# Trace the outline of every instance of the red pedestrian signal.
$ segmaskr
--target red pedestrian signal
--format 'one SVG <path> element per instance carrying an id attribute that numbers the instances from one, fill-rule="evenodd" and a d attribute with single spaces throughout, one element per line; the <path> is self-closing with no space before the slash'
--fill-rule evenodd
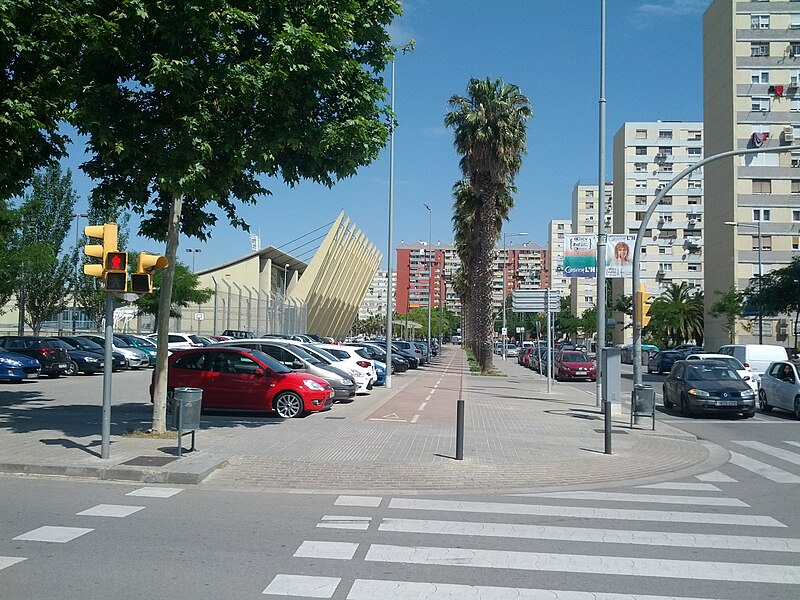
<path id="1" fill-rule="evenodd" d="M 105 271 L 112 271 L 123 272 L 127 271 L 127 252 L 107 252 L 105 259 Z"/>

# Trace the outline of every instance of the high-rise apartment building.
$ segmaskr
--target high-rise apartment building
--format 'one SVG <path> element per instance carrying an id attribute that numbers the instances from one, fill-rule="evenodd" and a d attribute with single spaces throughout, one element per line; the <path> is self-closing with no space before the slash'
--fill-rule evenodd
<path id="1" fill-rule="evenodd" d="M 714 0 L 703 17 L 705 155 L 709 156 L 737 149 L 794 145 L 800 143 L 800 3 L 792 0 L 750 1 Z M 715 161 L 705 167 L 706 218 L 705 223 L 705 346 L 712 349 L 729 341 L 721 319 L 710 316 L 710 307 L 717 297 L 716 291 L 724 292 L 732 288 L 743 290 L 756 275 L 784 267 L 800 250 L 800 152 L 754 154 Z M 763 343 L 790 345 L 791 319 L 765 317 L 763 321 Z M 757 343 L 759 339 L 758 319 L 753 318 L 750 332 L 741 327 L 736 336 L 738 342 Z"/>
<path id="2" fill-rule="evenodd" d="M 654 298 L 673 284 L 685 282 L 692 293 L 703 289 L 703 180 L 701 169 L 681 180 L 667 193 L 647 224 L 643 224 L 644 215 L 658 193 L 680 172 L 703 158 L 703 123 L 660 121 L 625 123 L 614 136 L 613 151 L 613 232 L 617 234 L 635 234 L 645 225 L 642 247 L 640 281 Z M 612 298 L 633 294 L 631 278 L 612 279 Z M 614 329 L 614 343 L 627 343 L 631 341 L 632 329 L 619 326 Z M 626 324 L 627 316 L 620 313 L 615 315 L 615 320 Z"/>
<path id="3" fill-rule="evenodd" d="M 569 297 L 571 281 L 563 275 L 564 235 L 572 232 L 572 222 L 569 220 L 555 220 L 550 222 L 548 229 L 548 247 L 549 263 L 550 289 L 558 291 L 562 298 Z"/>
<path id="4" fill-rule="evenodd" d="M 374 316 L 386 316 L 387 300 L 394 297 L 394 293 L 396 286 L 397 274 L 394 270 L 392 274 L 392 295 L 387 294 L 387 270 L 378 270 L 372 280 L 370 284 L 360 307 L 358 315 L 360 319 L 364 319 Z"/>
<path id="5" fill-rule="evenodd" d="M 590 185 L 578 183 L 573 187 L 572 200 L 572 234 L 597 234 L 599 230 L 598 222 L 600 206 L 599 185 Z M 596 306 L 596 278 L 571 278 L 571 306 L 573 315 L 580 317 L 584 311 Z M 610 230 L 613 215 L 612 194 L 612 183 L 608 182 L 605 186 L 605 199 L 603 203 L 603 216 L 607 232 Z"/>

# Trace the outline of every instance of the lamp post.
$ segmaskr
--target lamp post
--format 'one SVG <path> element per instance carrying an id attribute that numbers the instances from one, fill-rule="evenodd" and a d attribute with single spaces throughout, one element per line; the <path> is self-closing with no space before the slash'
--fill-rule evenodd
<path id="1" fill-rule="evenodd" d="M 185 252 L 193 254 L 192 255 L 192 271 L 193 275 L 196 271 L 195 266 L 195 260 L 196 254 L 201 252 L 202 250 L 201 249 L 193 248 L 187 248 Z"/>
<path id="2" fill-rule="evenodd" d="M 290 265 L 288 263 L 284 265 L 284 290 L 283 288 L 284 303 L 286 298 L 288 286 L 288 269 Z"/>
<path id="3" fill-rule="evenodd" d="M 759 294 L 758 311 L 758 320 L 759 344 L 763 344 L 763 314 L 761 305 L 762 299 L 761 297 L 763 268 L 762 263 L 762 245 L 761 222 L 761 218 L 754 223 L 740 223 L 733 221 L 725 221 L 724 224 L 735 227 L 755 227 L 757 230 L 757 241 L 758 271 L 759 282 L 758 285 Z"/>
<path id="4" fill-rule="evenodd" d="M 432 211 L 429 205 L 423 202 L 423 206 L 429 211 L 429 235 L 427 251 L 428 281 L 428 308 L 427 331 L 427 340 L 429 357 L 432 356 L 431 347 L 431 325 L 433 294 L 433 289 L 432 285 L 433 281 L 433 265 L 431 257 L 432 233 Z"/>
<path id="5" fill-rule="evenodd" d="M 77 300 L 76 296 L 77 292 L 77 283 L 79 275 L 79 267 L 78 260 L 76 260 L 75 284 L 73 287 L 72 320 L 72 333 L 76 334 L 77 318 Z M 79 241 L 79 222 L 80 218 L 88 218 L 88 214 L 76 214 L 72 216 L 76 219 L 75 234 L 75 247 L 77 252 Z"/>
<path id="6" fill-rule="evenodd" d="M 508 260 L 506 250 L 506 237 L 523 236 L 527 236 L 528 232 L 508 233 L 503 232 L 503 287 L 501 296 L 502 310 L 502 326 L 503 330 L 502 335 L 503 337 L 502 352 L 503 359 L 506 360 L 507 332 L 506 307 L 507 275 Z"/>

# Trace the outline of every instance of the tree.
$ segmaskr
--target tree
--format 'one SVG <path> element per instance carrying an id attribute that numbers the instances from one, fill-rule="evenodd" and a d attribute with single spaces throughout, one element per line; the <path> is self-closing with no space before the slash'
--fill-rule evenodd
<path id="1" fill-rule="evenodd" d="M 77 196 L 73 188 L 70 171 L 63 173 L 59 165 L 48 167 L 34 176 L 31 187 L 31 192 L 27 194 L 20 208 L 20 219 L 14 243 L 19 269 L 19 277 L 16 293 L 18 309 L 24 314 L 24 319 L 36 336 L 40 332 L 42 323 L 65 308 L 74 269 L 71 255 L 65 255 L 62 249 L 73 220 L 73 211 Z"/>
<path id="2" fill-rule="evenodd" d="M 0 200 L 5 200 L 21 193 L 37 169 L 50 165 L 66 154 L 67 137 L 61 132 L 61 122 L 68 117 L 70 103 L 73 98 L 71 73 L 81 40 L 75 33 L 75 20 L 74 3 L 67 0 L 56 2 L 43 2 L 39 0 L 0 0 L 0 62 L 3 66 L 0 76 L 0 97 L 3 101 L 0 116 Z"/>
<path id="3" fill-rule="evenodd" d="M 154 381 L 154 430 L 165 431 L 167 330 L 179 233 L 205 240 L 216 221 L 215 207 L 235 226 L 247 227 L 237 215 L 235 202 L 250 203 L 270 192 L 262 185 L 266 175 L 293 185 L 305 178 L 328 186 L 374 160 L 388 139 L 391 114 L 384 102 L 388 93 L 380 75 L 393 53 L 386 28 L 401 10 L 396 0 L 338 3 L 309 0 L 281 3 L 256 0 L 245 4 L 228 0 L 164 0 L 160 2 L 111 2 L 94 4 L 84 17 L 85 34 L 77 69 L 77 96 L 72 121 L 87 138 L 91 159 L 81 167 L 98 182 L 93 196 L 108 205 L 124 205 L 142 216 L 140 233 L 165 244 L 169 265 L 163 275 L 158 317 L 158 357 Z"/>
<path id="4" fill-rule="evenodd" d="M 557 340 L 559 336 L 573 336 L 579 332 L 581 328 L 581 322 L 580 318 L 573 316 L 571 310 L 571 301 L 569 297 L 562 297 L 560 300 L 560 311 L 555 315 L 554 324 L 557 333 L 555 337 Z"/>
<path id="5" fill-rule="evenodd" d="M 16 259 L 13 251 L 14 231 L 18 225 L 17 213 L 9 206 L 5 200 L 0 199 L 0 315 L 3 311 L 3 308 L 10 299 L 16 289 L 18 272 Z"/>
<path id="6" fill-rule="evenodd" d="M 714 302 L 710 308 L 709 314 L 714 318 L 718 318 L 723 317 L 723 328 L 728 335 L 730 343 L 735 343 L 736 337 L 737 322 L 743 315 L 744 293 L 737 291 L 735 287 L 731 286 L 725 293 L 715 290 L 714 294 L 720 297 Z"/>
<path id="7" fill-rule="evenodd" d="M 454 95 L 449 102 L 451 110 L 445 117 L 445 125 L 454 129 L 454 145 L 461 156 L 460 167 L 478 203 L 474 224 L 477 228 L 476 245 L 468 273 L 469 283 L 469 328 L 474 339 L 476 357 L 484 373 L 491 371 L 493 364 L 492 338 L 493 334 L 492 289 L 494 251 L 499 232 L 498 224 L 506 217 L 513 203 L 506 203 L 513 189 L 514 179 L 521 166 L 522 156 L 526 149 L 526 122 L 532 115 L 530 103 L 516 85 L 506 85 L 501 79 L 470 79 L 467 88 L 467 96 Z"/>
<path id="8" fill-rule="evenodd" d="M 760 278 L 756 277 L 745 290 L 744 295 L 747 300 L 756 306 L 760 306 L 765 315 L 794 314 L 795 349 L 798 345 L 798 325 L 800 321 L 800 257 L 795 256 L 789 264 L 784 268 L 773 270 Z"/>
<path id="9" fill-rule="evenodd" d="M 213 296 L 214 292 L 213 288 L 199 288 L 199 277 L 192 272 L 188 266 L 181 263 L 176 263 L 169 312 L 170 318 L 179 318 L 181 314 L 181 308 L 186 308 L 191 305 L 202 304 L 206 302 Z M 161 296 L 160 290 L 164 277 L 163 271 L 158 270 L 153 273 L 153 292 L 140 297 L 135 303 L 140 314 L 158 315 Z"/>
<path id="10" fill-rule="evenodd" d="M 691 294 L 686 281 L 679 284 L 673 282 L 652 304 L 650 312 L 651 321 L 647 328 L 648 332 L 659 340 L 661 348 L 679 344 L 689 340 L 694 340 L 697 345 L 702 345 L 703 333 L 703 297 L 702 293 Z"/>

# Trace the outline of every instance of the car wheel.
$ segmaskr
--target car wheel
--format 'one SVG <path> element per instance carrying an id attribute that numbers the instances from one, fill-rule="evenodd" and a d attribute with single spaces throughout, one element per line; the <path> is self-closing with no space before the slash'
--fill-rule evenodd
<path id="1" fill-rule="evenodd" d="M 662 402 L 665 408 L 670 409 L 674 408 L 674 403 L 670 400 L 667 397 L 666 387 L 664 385 L 662 388 Z"/>
<path id="2" fill-rule="evenodd" d="M 746 418 L 750 418 L 754 417 L 756 411 L 754 406 L 752 410 L 744 411 L 743 413 L 743 417 Z"/>
<path id="3" fill-rule="evenodd" d="M 282 418 L 294 418 L 300 416 L 303 412 L 303 401 L 301 397 L 294 392 L 286 391 L 288 392 L 283 392 L 277 396 L 274 402 L 274 411 Z"/>
<path id="4" fill-rule="evenodd" d="M 795 398 L 794 405 L 794 413 L 796 418 L 800 419 L 800 396 L 799 396 Z"/>
<path id="5" fill-rule="evenodd" d="M 771 412 L 773 407 L 768 404 L 767 400 L 767 396 L 765 390 L 761 389 L 759 392 L 759 409 L 763 412 Z"/>
<path id="6" fill-rule="evenodd" d="M 391 374 L 395 374 L 396 370 L 394 363 L 393 365 L 392 363 L 391 368 Z"/>
<path id="7" fill-rule="evenodd" d="M 657 369 L 657 373 L 660 375 L 664 374 L 663 373 L 663 369 L 661 365 L 659 365 Z"/>
<path id="8" fill-rule="evenodd" d="M 79 368 L 76 362 L 72 361 L 71 360 L 68 364 L 67 368 L 64 373 L 65 375 L 69 376 L 73 376 L 78 374 L 79 372 Z"/>
<path id="9" fill-rule="evenodd" d="M 689 406 L 688 398 L 682 394 L 680 403 L 681 413 L 686 416 L 694 416 Z"/>

